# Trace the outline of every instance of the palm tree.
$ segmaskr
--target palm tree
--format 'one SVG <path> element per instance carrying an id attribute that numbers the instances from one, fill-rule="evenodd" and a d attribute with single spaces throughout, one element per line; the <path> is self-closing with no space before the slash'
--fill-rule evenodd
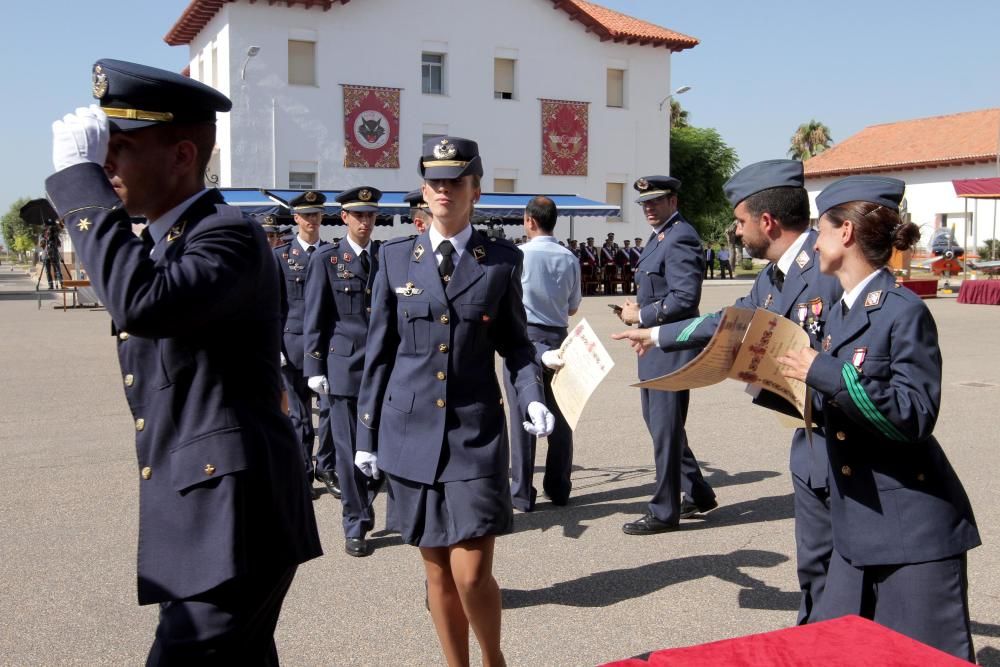
<path id="1" fill-rule="evenodd" d="M 822 123 L 813 119 L 807 123 L 801 124 L 791 138 L 791 144 L 787 154 L 794 159 L 805 160 L 818 154 L 830 147 L 832 140 L 829 128 Z"/>
<path id="2" fill-rule="evenodd" d="M 688 126 L 688 111 L 683 109 L 677 100 L 671 98 L 670 103 L 670 124 L 671 128 L 679 128 Z"/>

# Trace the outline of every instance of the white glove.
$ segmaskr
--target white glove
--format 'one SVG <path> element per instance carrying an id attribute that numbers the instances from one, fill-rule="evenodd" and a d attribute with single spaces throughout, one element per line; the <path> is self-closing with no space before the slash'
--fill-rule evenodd
<path id="1" fill-rule="evenodd" d="M 363 451 L 357 451 L 355 455 L 355 466 L 360 469 L 364 475 L 373 479 L 379 479 L 381 474 L 377 464 L 377 457 L 375 454 Z"/>
<path id="2" fill-rule="evenodd" d="M 545 405 L 539 402 L 535 401 L 528 404 L 527 410 L 530 421 L 523 422 L 523 427 L 526 432 L 537 437 L 545 437 L 551 434 L 554 429 L 555 423 L 555 418 Z"/>
<path id="3" fill-rule="evenodd" d="M 318 394 L 325 395 L 329 393 L 329 385 L 326 376 L 312 376 L 308 378 L 307 383 L 310 389 Z"/>
<path id="4" fill-rule="evenodd" d="M 280 356 L 280 366 L 283 367 L 287 365 L 287 359 L 283 353 L 284 352 L 279 352 Z"/>
<path id="5" fill-rule="evenodd" d="M 53 162 L 56 172 L 74 165 L 89 162 L 95 163 L 103 167 L 107 156 L 110 131 L 107 116 L 96 104 L 76 109 L 75 113 L 66 115 L 52 124 L 53 138 Z"/>
<path id="6" fill-rule="evenodd" d="M 565 366 L 565 362 L 559 349 L 553 349 L 542 352 L 541 361 L 543 365 L 552 370 L 559 370 Z"/>

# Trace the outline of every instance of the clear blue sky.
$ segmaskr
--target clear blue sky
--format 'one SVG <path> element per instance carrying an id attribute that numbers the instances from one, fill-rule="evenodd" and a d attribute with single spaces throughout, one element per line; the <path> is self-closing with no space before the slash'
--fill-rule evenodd
<path id="1" fill-rule="evenodd" d="M 816 118 L 829 126 L 836 142 L 870 124 L 1000 106 L 1000 2 L 977 0 L 842 0 L 836 4 L 784 0 L 597 0 L 600 4 L 698 38 L 700 45 L 673 56 L 673 87 L 687 84 L 693 89 L 679 98 L 694 125 L 716 128 L 745 163 L 784 156 L 792 133 L 800 123 Z M 3 152 L 0 158 L 0 210 L 5 211 L 18 196 L 42 196 L 44 179 L 51 171 L 50 123 L 80 105 L 90 104 L 90 64 L 102 57 L 115 57 L 179 71 L 187 62 L 187 47 L 169 47 L 161 40 L 187 5 L 189 0 L 87 0 L 49 0 L 42 2 L 10 2 L 4 8 L 7 29 L 1 46 L 6 100 L 0 109 Z"/>

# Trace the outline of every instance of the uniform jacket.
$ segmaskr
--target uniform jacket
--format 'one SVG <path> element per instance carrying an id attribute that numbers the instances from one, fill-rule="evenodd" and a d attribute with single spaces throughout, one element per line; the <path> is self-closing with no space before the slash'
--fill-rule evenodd
<path id="1" fill-rule="evenodd" d="M 288 365 L 297 370 L 302 371 L 305 351 L 303 340 L 303 328 L 306 312 L 305 285 L 307 271 L 312 257 L 328 244 L 319 240 L 312 255 L 303 249 L 294 235 L 290 242 L 272 249 L 277 260 L 281 276 L 280 309 L 282 316 L 282 341 L 281 352 L 285 355 Z"/>
<path id="2" fill-rule="evenodd" d="M 969 500 L 947 457 L 932 433 L 938 414 L 941 388 L 941 359 L 935 324 L 925 304 L 908 289 L 897 287 L 891 273 L 883 270 L 868 286 L 845 317 L 837 306 L 829 318 L 823 346 L 829 353 L 821 353 L 810 367 L 806 382 L 816 390 L 817 406 L 822 412 L 831 467 L 831 513 L 835 549 L 855 566 L 920 563 L 958 555 L 981 543 Z"/>
<path id="3" fill-rule="evenodd" d="M 396 476 L 426 484 L 442 481 L 469 480 L 507 472 L 508 450 L 503 432 L 505 416 L 495 369 L 495 352 L 504 357 L 518 395 L 521 416 L 531 401 L 544 402 L 539 368 L 534 359 L 535 349 L 527 336 L 520 275 L 522 255 L 513 244 L 473 232 L 445 290 L 428 234 L 383 243 L 372 298 L 372 314 L 358 406 L 357 450 L 378 453 L 379 467 Z"/>
<path id="4" fill-rule="evenodd" d="M 132 233 L 129 218 L 99 165 L 87 163 L 64 169 L 46 180 L 48 194 L 65 223 L 97 294 L 114 321 L 126 399 L 135 421 L 139 502 L 138 595 L 141 604 L 188 597 L 214 587 L 234 577 L 302 562 L 321 554 L 313 511 L 302 471 L 301 455 L 289 422 L 280 409 L 278 283 L 275 266 L 261 228 L 225 203 L 216 189 L 195 200 L 161 241 L 154 261 L 144 243 Z"/>
<path id="5" fill-rule="evenodd" d="M 701 292 L 705 262 L 700 239 L 695 229 L 678 213 L 673 216 L 661 233 L 653 237 L 644 248 L 635 270 L 635 281 L 637 285 L 636 299 L 640 309 L 640 326 L 651 327 L 697 316 Z M 692 350 L 670 351 L 652 349 L 638 359 L 639 380 L 647 380 L 670 372 L 682 366 L 695 356 Z"/>
<path id="6" fill-rule="evenodd" d="M 772 263 L 758 274 L 749 294 L 734 302 L 735 307 L 752 309 L 763 308 L 779 314 L 800 324 L 808 334 L 813 348 L 819 351 L 825 330 L 825 323 L 833 307 L 839 307 L 842 289 L 837 278 L 820 273 L 819 261 L 814 249 L 817 232 L 811 229 L 786 276 L 781 290 L 772 282 L 776 265 Z M 814 429 L 810 440 L 804 429 L 796 429 L 793 439 L 790 466 L 792 472 L 815 488 L 825 488 L 828 483 L 828 463 L 822 429 Z M 661 327 L 659 334 L 660 345 L 665 349 L 703 348 L 716 332 L 721 316 L 721 311 L 701 317 L 670 323 Z M 754 402 L 765 406 L 784 409 L 784 400 L 769 392 L 763 391 Z"/>
<path id="7" fill-rule="evenodd" d="M 307 309 L 304 324 L 304 374 L 308 377 L 323 375 L 327 377 L 330 395 L 357 397 L 360 387 L 371 306 L 372 285 L 377 268 L 379 241 L 372 241 L 369 250 L 371 272 L 367 273 L 351 245 L 345 240 L 326 245 L 315 253 L 307 271 L 305 301 L 311 306 Z"/>
<path id="8" fill-rule="evenodd" d="M 599 266 L 599 258 L 595 248 L 583 244 L 580 249 L 581 264 L 584 266 Z"/>

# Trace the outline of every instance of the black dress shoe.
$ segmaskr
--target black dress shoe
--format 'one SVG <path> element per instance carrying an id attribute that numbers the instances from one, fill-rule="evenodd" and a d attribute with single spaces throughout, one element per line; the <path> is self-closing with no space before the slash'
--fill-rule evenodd
<path id="1" fill-rule="evenodd" d="M 315 475 L 316 479 L 325 485 L 329 493 L 335 498 L 340 499 L 341 497 L 341 491 L 338 478 L 335 472 L 331 471 L 317 471 Z"/>
<path id="2" fill-rule="evenodd" d="M 686 498 L 682 498 L 680 506 L 680 518 L 685 519 L 691 518 L 697 515 L 706 514 L 718 507 L 718 501 L 714 498 L 707 504 L 699 505 Z"/>
<path id="3" fill-rule="evenodd" d="M 369 555 L 368 546 L 365 538 L 346 538 L 345 543 L 345 552 L 349 555 L 355 557 L 364 557 Z"/>
<path id="4" fill-rule="evenodd" d="M 623 533 L 631 535 L 645 535 L 662 533 L 677 530 L 678 526 L 660 520 L 648 512 L 647 514 L 635 521 L 623 525 Z"/>

